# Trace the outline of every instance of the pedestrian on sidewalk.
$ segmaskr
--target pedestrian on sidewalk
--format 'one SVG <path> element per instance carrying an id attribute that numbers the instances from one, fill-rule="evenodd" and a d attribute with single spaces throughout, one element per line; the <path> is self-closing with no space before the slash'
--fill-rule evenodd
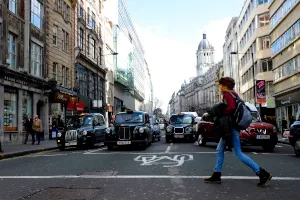
<path id="1" fill-rule="evenodd" d="M 30 115 L 28 115 L 26 120 L 25 123 L 25 130 L 26 132 L 24 144 L 25 144 L 27 143 L 29 134 L 32 136 L 32 142 L 34 141 L 33 128 L 32 130 L 33 125 L 33 121 Z"/>
<path id="2" fill-rule="evenodd" d="M 254 171 L 261 181 L 256 186 L 264 186 L 273 177 L 267 171 L 263 169 L 249 157 L 242 152 L 241 147 L 239 135 L 239 130 L 235 127 L 237 127 L 233 120 L 229 120 L 228 124 L 231 123 L 231 135 L 232 145 L 237 158 Z M 224 110 L 224 116 L 233 116 L 233 114 L 236 110 L 236 104 L 234 96 L 237 98 L 239 98 L 238 94 L 233 90 L 235 85 L 235 80 L 229 77 L 225 77 L 220 79 L 218 83 L 219 83 L 220 90 L 223 95 L 223 103 L 227 104 L 227 106 Z M 211 177 L 204 180 L 207 183 L 221 183 L 221 174 L 224 158 L 224 154 L 226 145 L 226 141 L 221 137 L 217 147 L 217 153 L 216 164 L 213 175 Z M 226 138 L 228 140 L 228 134 Z"/>
<path id="3" fill-rule="evenodd" d="M 43 128 L 42 130 L 42 121 L 40 120 L 38 115 L 35 115 L 35 118 L 33 122 L 32 128 L 34 133 L 33 138 L 32 144 L 36 143 L 35 142 L 35 138 L 34 136 L 36 135 L 38 141 L 37 145 L 41 144 L 40 143 L 41 136 Z"/>

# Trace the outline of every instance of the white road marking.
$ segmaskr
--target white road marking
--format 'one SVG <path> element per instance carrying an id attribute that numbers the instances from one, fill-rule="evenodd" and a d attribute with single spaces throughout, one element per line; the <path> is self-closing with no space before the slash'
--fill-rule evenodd
<path id="1" fill-rule="evenodd" d="M 165 152 L 165 153 L 169 153 L 169 152 L 171 148 L 171 146 L 168 146 L 166 151 Z"/>
<path id="2" fill-rule="evenodd" d="M 86 151 L 84 154 L 88 154 L 97 152 L 98 151 L 107 150 L 107 147 L 103 147 L 105 148 L 101 148 L 99 149 Z"/>
<path id="3" fill-rule="evenodd" d="M 256 155 L 259 153 L 255 152 L 251 152 Z"/>
<path id="4" fill-rule="evenodd" d="M 182 176 L 174 175 L 176 176 L 168 175 L 119 175 L 107 176 L 87 175 L 58 175 L 54 176 L 0 176 L 0 179 L 201 179 L 209 177 L 211 175 L 205 176 Z M 258 180 L 258 176 L 222 176 L 223 181 L 224 180 Z M 289 181 L 300 181 L 300 177 L 273 177 L 272 180 Z"/>
<path id="5" fill-rule="evenodd" d="M 281 148 L 283 146 L 278 145 L 274 146 L 277 147 Z"/>
<path id="6" fill-rule="evenodd" d="M 149 153 L 133 152 L 97 152 L 93 153 L 87 152 L 83 154 L 87 155 L 101 155 L 112 154 L 129 155 L 142 155 L 140 154 L 146 155 L 150 155 L 157 154 L 155 155 L 170 154 L 216 154 L 215 150 L 214 152 L 167 152 L 169 153 L 161 152 L 153 152 Z M 225 153 L 227 153 L 226 151 Z"/>
<path id="7" fill-rule="evenodd" d="M 139 165 L 144 166 L 159 165 L 163 165 L 163 167 L 167 167 L 170 168 L 174 167 L 178 167 L 184 164 L 185 161 L 192 161 L 194 156 L 186 154 L 181 154 L 183 155 L 175 155 L 172 157 L 166 156 L 148 155 L 140 155 L 135 158 L 134 161 L 141 162 L 143 162 Z"/>

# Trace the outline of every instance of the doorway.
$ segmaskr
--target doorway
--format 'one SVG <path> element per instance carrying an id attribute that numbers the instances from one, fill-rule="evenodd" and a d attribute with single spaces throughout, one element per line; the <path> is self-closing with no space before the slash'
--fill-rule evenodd
<path id="1" fill-rule="evenodd" d="M 41 115 L 44 104 L 43 101 L 39 100 L 37 104 L 37 113 L 36 113 L 39 117 L 40 119 L 41 117 Z"/>

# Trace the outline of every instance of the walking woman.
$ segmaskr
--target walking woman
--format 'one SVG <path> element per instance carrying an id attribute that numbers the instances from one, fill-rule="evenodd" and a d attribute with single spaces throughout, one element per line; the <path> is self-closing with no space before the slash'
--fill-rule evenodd
<path id="1" fill-rule="evenodd" d="M 232 145 L 234 149 L 236 157 L 246 165 L 252 169 L 256 174 L 259 177 L 260 181 L 256 186 L 264 186 L 273 177 L 268 172 L 263 169 L 249 157 L 244 154 L 241 150 L 241 147 L 239 135 L 239 131 L 236 127 L 232 120 L 230 120 L 232 124 L 231 126 L 231 135 L 230 139 L 232 140 Z M 235 99 L 232 94 L 238 98 L 238 95 L 233 89 L 235 85 L 235 80 L 229 77 L 219 79 L 219 86 L 220 90 L 223 95 L 223 102 L 227 105 L 223 112 L 224 116 L 232 116 L 236 109 Z M 226 145 L 226 141 L 222 137 L 218 144 L 217 149 L 217 153 L 216 164 L 213 175 L 211 177 L 204 180 L 207 183 L 221 183 L 221 174 L 224 158 L 224 154 Z M 226 138 L 228 139 L 228 135 Z"/>

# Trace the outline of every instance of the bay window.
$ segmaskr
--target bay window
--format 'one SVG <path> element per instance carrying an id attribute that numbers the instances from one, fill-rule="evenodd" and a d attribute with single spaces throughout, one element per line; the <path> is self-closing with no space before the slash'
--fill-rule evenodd
<path id="1" fill-rule="evenodd" d="M 8 37 L 8 45 L 9 63 L 10 65 L 8 66 L 12 69 L 16 70 L 16 36 L 12 34 L 9 34 Z"/>

